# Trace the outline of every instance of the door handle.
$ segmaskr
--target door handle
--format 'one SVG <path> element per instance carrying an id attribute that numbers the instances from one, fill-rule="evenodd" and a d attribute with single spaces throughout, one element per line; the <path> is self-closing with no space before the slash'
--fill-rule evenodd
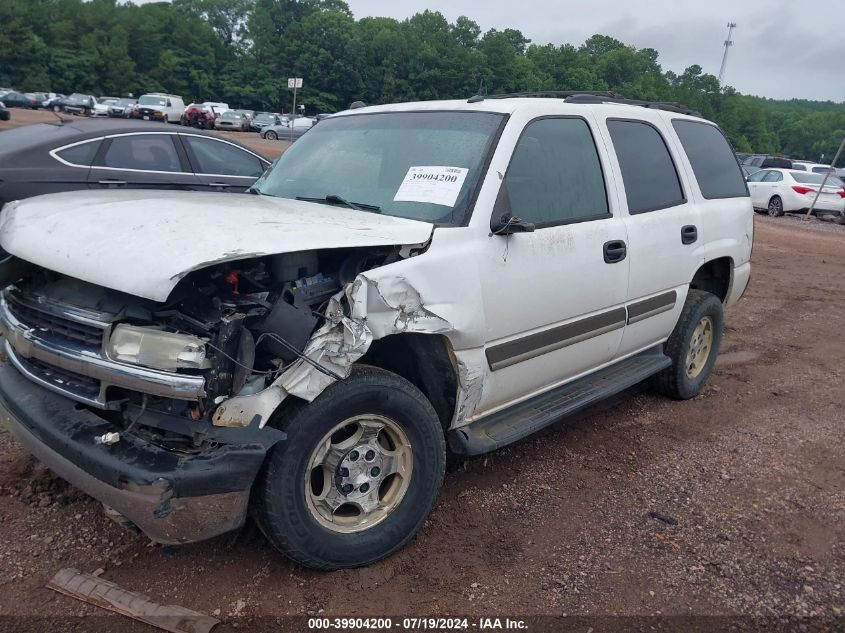
<path id="1" fill-rule="evenodd" d="M 220 182 L 214 182 L 210 183 L 210 186 L 224 189 L 229 187 L 232 186 L 228 183 Z"/>
<path id="2" fill-rule="evenodd" d="M 681 232 L 681 238 L 682 244 L 688 245 L 693 243 L 697 241 L 697 227 L 693 225 L 687 225 L 682 227 Z"/>
<path id="3" fill-rule="evenodd" d="M 620 240 L 612 240 L 603 244 L 603 254 L 605 263 L 611 264 L 620 262 L 625 259 L 627 252 L 626 242 Z"/>
<path id="4" fill-rule="evenodd" d="M 102 185 L 111 186 L 122 186 L 127 184 L 126 181 L 110 179 L 105 180 L 101 180 L 97 182 Z"/>

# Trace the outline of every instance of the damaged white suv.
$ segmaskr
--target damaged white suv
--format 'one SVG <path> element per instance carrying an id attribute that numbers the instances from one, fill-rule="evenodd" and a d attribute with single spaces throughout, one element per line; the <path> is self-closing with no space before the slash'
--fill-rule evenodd
<path id="1" fill-rule="evenodd" d="M 677 106 L 616 100 L 604 94 L 564 94 L 553 98 L 503 97 L 358 108 L 326 119 L 290 148 L 247 194 L 127 190 L 48 195 L 8 204 L 1 215 L 0 244 L 11 256 L 3 261 L 0 312 L 6 359 L 0 365 L 0 409 L 20 441 L 46 465 L 161 543 L 185 543 L 239 528 L 250 513 L 274 546 L 305 566 L 326 569 L 361 566 L 387 556 L 411 539 L 435 504 L 449 450 L 472 456 L 511 443 L 587 405 L 650 377 L 659 390 L 675 399 L 696 396 L 712 369 L 723 334 L 723 307 L 739 299 L 749 279 L 753 213 L 745 182 L 728 142 L 717 127 Z"/>

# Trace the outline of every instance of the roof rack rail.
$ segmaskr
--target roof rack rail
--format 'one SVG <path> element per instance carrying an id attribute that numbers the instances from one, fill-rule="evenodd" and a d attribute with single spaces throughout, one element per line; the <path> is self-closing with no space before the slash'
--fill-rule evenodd
<path id="1" fill-rule="evenodd" d="M 541 98 L 563 98 L 565 102 L 570 103 L 591 104 L 614 103 L 639 106 L 654 109 L 664 110 L 699 117 L 703 116 L 698 111 L 676 102 L 665 102 L 628 99 L 616 93 L 609 91 L 596 91 L 574 90 L 572 91 L 545 91 L 512 93 L 492 95 L 476 95 L 468 99 L 467 103 L 477 103 L 489 99 L 524 98 L 528 97 Z"/>

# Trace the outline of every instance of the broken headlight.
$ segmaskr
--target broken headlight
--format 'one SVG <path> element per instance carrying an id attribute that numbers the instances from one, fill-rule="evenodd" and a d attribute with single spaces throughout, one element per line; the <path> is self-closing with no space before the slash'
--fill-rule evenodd
<path id="1" fill-rule="evenodd" d="M 172 372 L 177 369 L 204 369 L 210 367 L 210 363 L 206 356 L 205 340 L 191 335 L 171 333 L 152 327 L 139 327 L 122 324 L 115 327 L 110 337 L 107 352 L 110 358 L 114 360 Z"/>

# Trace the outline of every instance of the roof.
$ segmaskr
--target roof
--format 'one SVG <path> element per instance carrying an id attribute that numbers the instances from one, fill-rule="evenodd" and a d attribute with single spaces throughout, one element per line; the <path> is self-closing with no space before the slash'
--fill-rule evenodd
<path id="1" fill-rule="evenodd" d="M 538 117 L 552 109 L 556 113 L 577 115 L 600 108 L 610 116 L 650 120 L 658 109 L 651 107 L 643 107 L 642 102 L 615 101 L 597 102 L 598 98 L 594 97 L 588 102 L 579 100 L 570 101 L 560 98 L 523 96 L 515 95 L 504 98 L 465 99 L 411 102 L 361 107 L 341 112 L 332 116 L 344 116 L 385 112 L 432 111 L 451 111 L 500 113 L 510 115 L 523 111 Z M 671 109 L 672 116 L 678 118 L 689 118 L 695 120 L 706 120 L 701 117 Z"/>
<path id="2" fill-rule="evenodd" d="M 152 133 L 159 132 L 190 134 L 221 138 L 236 145 L 243 146 L 238 142 L 207 131 L 168 124 L 124 119 L 109 119 L 73 118 L 71 119 L 58 119 L 54 122 L 28 125 L 0 132 L 0 158 L 25 150 L 29 151 L 41 147 L 51 149 L 58 146 L 97 137 L 118 134 L 144 132 Z"/>

